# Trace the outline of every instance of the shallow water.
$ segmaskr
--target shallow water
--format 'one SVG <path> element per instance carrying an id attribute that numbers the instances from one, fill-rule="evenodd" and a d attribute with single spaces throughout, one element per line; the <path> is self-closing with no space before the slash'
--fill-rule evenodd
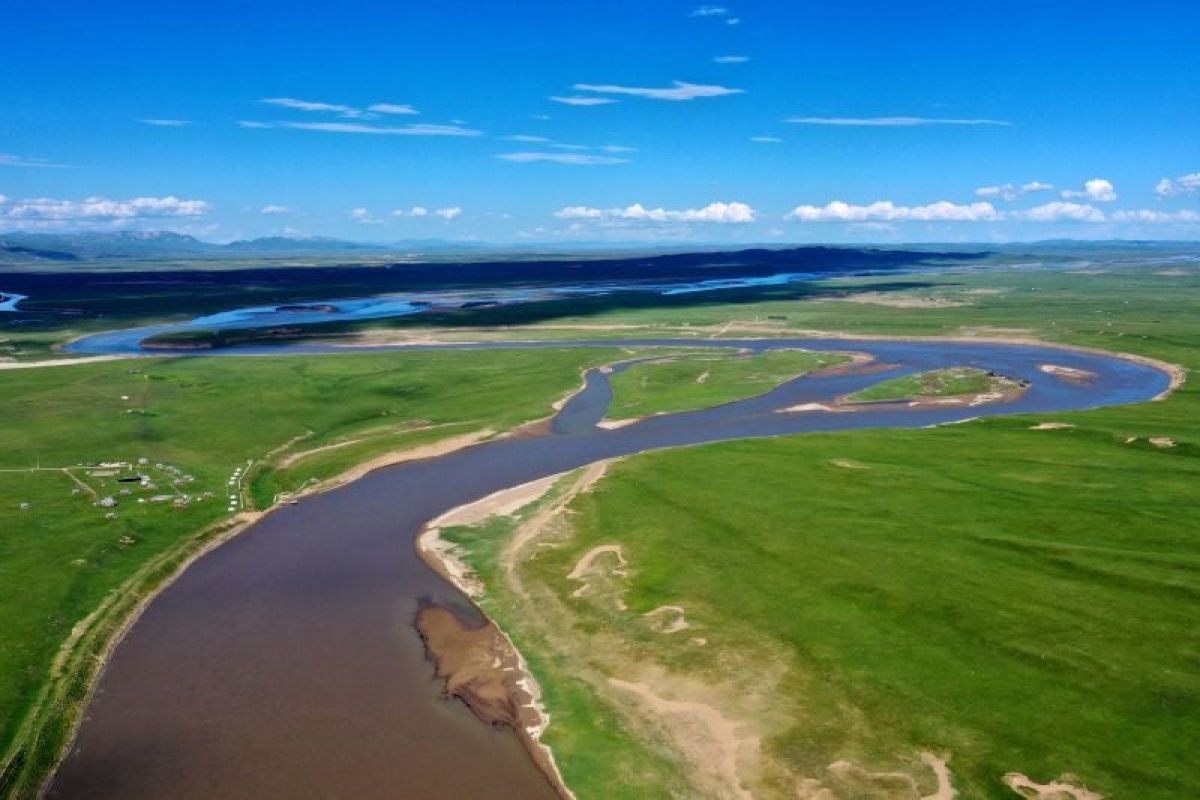
<path id="1" fill-rule="evenodd" d="M 554 795 L 512 734 L 483 727 L 460 703 L 442 700 L 412 623 L 420 598 L 456 606 L 470 619 L 476 612 L 417 556 L 412 542 L 423 524 L 446 510 L 495 491 L 606 458 L 662 447 L 780 434 L 876 427 L 916 427 L 996 414 L 1056 411 L 1147 400 L 1167 388 L 1169 377 L 1152 367 L 1108 356 L 1032 346 L 981 343 L 805 339 L 790 341 L 687 341 L 687 345 L 866 351 L 894 368 L 887 373 L 812 376 L 792 381 L 765 395 L 707 410 L 660 416 L 612 431 L 595 428 L 612 397 L 606 376 L 594 370 L 545 435 L 481 444 L 443 457 L 384 468 L 350 485 L 280 508 L 229 543 L 201 559 L 155 600 L 114 653 L 84 720 L 77 740 L 51 785 L 51 798 L 261 798 L 265 797 L 548 798 Z M 829 399 L 898 374 L 952 365 L 974 365 L 1033 382 L 1029 392 L 1011 404 L 973 408 L 875 408 L 853 413 L 776 413 L 775 409 Z M 1042 362 L 1089 370 L 1098 376 L 1087 388 L 1067 383 L 1037 369 Z M 574 343 L 570 346 L 679 345 L 677 341 L 632 340 Z M 311 344 L 269 352 L 333 352 Z M 562 347 L 559 342 L 485 347 Z"/>

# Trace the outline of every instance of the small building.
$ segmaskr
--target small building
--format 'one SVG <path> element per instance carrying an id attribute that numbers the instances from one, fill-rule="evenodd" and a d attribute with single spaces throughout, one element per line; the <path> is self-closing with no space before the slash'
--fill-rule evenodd
<path id="1" fill-rule="evenodd" d="M 102 498 L 95 503 L 95 505 L 105 508 L 113 508 L 117 506 L 118 502 L 116 498 L 110 495 Z"/>

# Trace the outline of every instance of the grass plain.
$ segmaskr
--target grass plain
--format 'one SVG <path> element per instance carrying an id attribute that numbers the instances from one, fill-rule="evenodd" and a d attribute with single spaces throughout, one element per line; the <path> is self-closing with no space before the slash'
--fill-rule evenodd
<path id="1" fill-rule="evenodd" d="M 544 736 L 579 796 L 733 796 L 917 798 L 939 790 L 924 753 L 949 760 L 950 781 L 961 797 L 1174 798 L 1200 794 L 1192 757 L 1200 746 L 1200 640 L 1195 629 L 1200 603 L 1200 390 L 1190 381 L 1164 401 L 1062 414 L 997 418 L 930 430 L 862 431 L 729 443 L 646 454 L 618 463 L 592 491 L 580 494 L 511 570 L 501 556 L 534 511 L 450 532 L 488 588 L 480 604 L 514 636 L 543 685 L 553 721 Z M 1096 272 L 1017 272 L 932 278 L 918 290 L 959 304 L 889 305 L 827 301 L 694 311 L 688 326 L 786 317 L 787 326 L 881 334 L 1035 338 L 1122 350 L 1200 369 L 1200 272 L 1194 267 L 1121 265 Z M 1018 773 L 1041 785 L 1061 780 L 1077 793 L 1013 789 Z M 628 325 L 641 313 L 610 316 L 611 323 Z"/>
<path id="2" fill-rule="evenodd" d="M 664 361 L 638 364 L 616 374 L 611 381 L 614 397 L 608 417 L 614 419 L 627 419 L 715 406 L 764 393 L 785 382 L 811 371 L 846 363 L 849 357 L 838 354 L 799 350 L 775 350 L 752 355 L 724 352 L 686 356 Z"/>
<path id="3" fill-rule="evenodd" d="M 699 704 L 762 744 L 746 780 L 763 793 L 794 790 L 796 775 L 819 781 L 840 797 L 885 795 L 869 773 L 898 771 L 933 789 L 921 750 L 947 755 L 960 796 L 1016 797 L 1000 780 L 1009 769 L 1045 782 L 1065 773 L 1107 797 L 1167 798 L 1200 794 L 1189 760 L 1198 742 L 1200 646 L 1192 623 L 1200 611 L 1199 503 L 1200 388 L 1190 382 L 1164 402 L 1041 417 L 996 419 L 930 431 L 875 431 L 726 444 L 635 457 L 571 503 L 570 524 L 517 572 L 538 605 L 513 593 L 495 560 L 515 524 L 506 520 L 458 534 L 490 590 L 483 602 L 518 642 L 543 685 L 553 722 L 545 736 L 580 796 L 666 796 L 695 790 L 695 745 L 648 721 L 645 698 L 611 679 L 648 687 L 661 700 Z M 139 598 L 230 517 L 226 495 L 232 477 L 238 508 L 252 508 L 383 453 L 474 430 L 505 430 L 545 414 L 550 401 L 577 386 L 579 369 L 615 359 L 616 349 L 527 353 L 422 353 L 243 359 L 144 359 L 0 374 L 0 454 L 0 504 L 6 523 L 0 537 L 0 743 L 10 744 L 47 686 L 61 702 L 40 728 L 46 737 L 8 766 L 6 791 L 44 769 L 86 690 L 86 670 Z M 1194 263 L 1130 258 L 1077 269 L 972 270 L 854 279 L 678 298 L 621 297 L 465 312 L 377 327 L 383 336 L 453 335 L 474 338 L 765 337 L 817 332 L 880 335 L 1029 338 L 1129 352 L 1200 368 L 1200 269 Z M 179 492 L 215 495 L 178 509 L 135 487 L 107 520 L 75 478 L 99 492 L 120 491 L 114 481 L 75 464 L 144 458 L 194 477 Z M 110 625 L 80 644 L 77 671 L 49 680 L 51 659 L 78 623 L 97 609 L 108 609 Z M 626 576 L 608 556 L 597 561 L 595 597 L 572 597 L 582 584 L 565 576 L 595 547 L 616 544 L 628 562 Z M 43 353 L 66 329 L 6 332 L 19 358 Z M 663 617 L 643 613 L 678 605 L 689 627 L 664 634 Z M 829 769 L 840 761 L 857 765 L 864 774 Z M 1044 420 L 1071 427 L 1030 430 Z"/>
<path id="4" fill-rule="evenodd" d="M 581 369 L 628 356 L 629 351 L 600 349 L 502 353 L 456 352 L 233 359 L 129 359 L 69 367 L 0 371 L 0 511 L 4 519 L 0 540 L 0 748 L 42 737 L 11 763 L 0 787 L 26 786 L 53 757 L 86 690 L 94 663 L 80 657 L 50 681 L 52 660 L 78 624 L 117 595 L 136 599 L 170 573 L 172 566 L 229 525 L 241 512 L 267 508 L 279 493 L 296 491 L 336 476 L 371 458 L 476 431 L 503 432 L 550 413 L 550 403 L 577 387 Z M 110 618 L 96 621 L 111 634 L 132 606 L 119 604 Z M 109 639 L 102 635 L 86 641 L 91 657 L 101 654 Z M 47 708 L 36 708 L 52 687 L 62 698 Z M 150 487 L 120 477 L 150 477 Z M 106 496 L 118 502 L 114 508 L 95 505 Z M 30 727 L 30 712 L 49 714 Z"/>

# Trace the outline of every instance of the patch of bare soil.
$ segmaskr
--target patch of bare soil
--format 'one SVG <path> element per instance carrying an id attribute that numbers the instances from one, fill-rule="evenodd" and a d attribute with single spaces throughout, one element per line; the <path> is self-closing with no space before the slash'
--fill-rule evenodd
<path id="1" fill-rule="evenodd" d="M 682 606 L 674 605 L 663 605 L 643 614 L 643 618 L 647 620 L 652 629 L 659 633 L 666 634 L 672 634 L 687 629 L 691 627 L 685 616 L 685 610 Z"/>
<path id="2" fill-rule="evenodd" d="M 689 761 L 698 771 L 699 783 L 708 790 L 706 797 L 752 800 L 754 795 L 740 776 L 747 766 L 757 763 L 761 756 L 761 738 L 744 723 L 725 716 L 719 708 L 687 697 L 673 698 L 651 683 L 631 681 L 610 677 L 609 684 L 631 697 L 646 713 L 669 731 L 672 742 L 690 756 Z"/>
<path id="3" fill-rule="evenodd" d="M 827 299 L 832 299 L 846 302 L 912 309 L 929 309 L 958 307 L 970 305 L 969 303 L 935 295 L 923 295 L 903 294 L 884 292 L 858 292 Z"/>
<path id="4" fill-rule="evenodd" d="M 1147 440 L 1156 447 L 1163 448 L 1172 448 L 1177 446 L 1177 442 L 1171 437 L 1151 437 Z"/>
<path id="5" fill-rule="evenodd" d="M 540 692 L 528 672 L 523 660 L 508 637 L 492 621 L 476 627 L 462 619 L 451 609 L 434 604 L 424 604 L 417 613 L 416 626 L 438 678 L 444 680 L 444 693 L 463 701 L 477 718 L 490 725 L 514 730 L 560 797 L 573 798 L 572 794 L 562 781 L 549 750 L 539 744 L 538 739 L 548 719 L 540 706 Z"/>
<path id="6" fill-rule="evenodd" d="M 369 432 L 364 432 L 364 435 L 335 442 L 311 449 L 290 454 L 280 459 L 277 465 L 279 469 L 286 469 L 301 461 L 322 453 L 350 446 L 374 438 Z M 445 425 L 405 425 L 394 426 L 390 431 L 395 434 L 415 432 L 434 429 Z"/>
<path id="7" fill-rule="evenodd" d="M 22 361 L 8 360 L 0 361 L 0 370 L 10 370 L 36 368 L 69 366 L 93 363 L 98 363 L 137 357 L 124 355 L 99 355 L 90 356 L 40 360 L 36 361 Z"/>
<path id="8" fill-rule="evenodd" d="M 1020 796 L 1029 800 L 1103 800 L 1103 796 L 1073 782 L 1075 779 L 1065 775 L 1056 780 L 1045 783 L 1037 783 L 1022 773 L 1006 773 L 1003 778 L 1004 783 Z"/>
<path id="9" fill-rule="evenodd" d="M 1029 430 L 1058 430 L 1071 429 L 1077 427 L 1073 424 L 1060 422 L 1043 422 L 1030 426 Z"/>
<path id="10" fill-rule="evenodd" d="M 1052 364 L 1040 364 L 1039 370 L 1074 385 L 1089 386 L 1093 384 L 1097 378 L 1096 374 L 1090 371 L 1081 369 Z"/>
<path id="11" fill-rule="evenodd" d="M 846 469 L 863 470 L 872 469 L 869 465 L 849 459 L 835 459 L 830 462 L 835 466 Z"/>

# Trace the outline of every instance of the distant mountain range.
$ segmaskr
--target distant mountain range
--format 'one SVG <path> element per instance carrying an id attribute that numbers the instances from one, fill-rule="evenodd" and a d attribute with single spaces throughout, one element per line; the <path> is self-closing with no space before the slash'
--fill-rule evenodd
<path id="1" fill-rule="evenodd" d="M 366 244 L 328 238 L 300 238 L 270 237 L 219 244 L 205 242 L 189 235 L 162 231 L 63 233 L 16 233 L 0 234 L 0 263 L 39 261 L 56 262 L 71 262 L 104 259 L 170 258 L 174 257 L 195 258 L 212 257 L 221 258 L 386 253 L 402 251 L 408 247 Z"/>

